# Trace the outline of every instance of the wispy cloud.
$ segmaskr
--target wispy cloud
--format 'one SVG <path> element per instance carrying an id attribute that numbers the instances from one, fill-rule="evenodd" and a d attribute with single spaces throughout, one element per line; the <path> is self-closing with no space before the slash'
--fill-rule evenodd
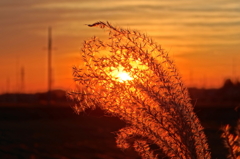
<path id="1" fill-rule="evenodd" d="M 36 51 L 36 46 L 40 50 L 46 45 L 46 31 L 48 26 L 54 27 L 54 38 L 59 41 L 56 45 L 61 47 L 59 55 L 70 52 L 74 52 L 74 48 L 78 49 L 82 40 L 93 35 L 103 35 L 98 29 L 88 28 L 85 24 L 92 23 L 98 21 L 109 21 L 115 25 L 127 28 L 139 30 L 146 33 L 167 49 L 175 52 L 176 57 L 188 59 L 199 59 L 198 64 L 209 58 L 210 52 L 216 52 L 222 56 L 215 56 L 215 61 L 223 61 L 231 55 L 237 56 L 236 52 L 240 52 L 240 0 L 234 0 L 160 0 L 123 0 L 119 1 L 111 0 L 38 0 L 0 0 L 0 54 L 6 54 L 6 59 L 10 59 L 9 55 L 20 53 L 23 58 L 35 60 L 34 58 L 42 56 L 40 51 Z M 0 63 L 11 63 L 1 60 L 0 60 Z M 34 51 L 34 57 L 29 53 Z M 9 73 L 1 69 L 0 72 Z"/>

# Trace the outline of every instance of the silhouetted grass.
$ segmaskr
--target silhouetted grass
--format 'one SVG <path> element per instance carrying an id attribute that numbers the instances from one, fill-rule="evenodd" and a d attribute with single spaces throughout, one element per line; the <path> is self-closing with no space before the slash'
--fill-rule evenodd
<path id="1" fill-rule="evenodd" d="M 210 154 L 206 138 L 199 120 L 193 110 L 188 93 L 182 82 L 181 77 L 178 73 L 173 62 L 165 51 L 149 37 L 136 31 L 122 29 L 114 27 L 108 23 L 98 22 L 88 26 L 104 28 L 109 31 L 109 37 L 108 41 L 102 41 L 96 37 L 84 42 L 82 50 L 82 56 L 84 63 L 84 67 L 80 68 L 74 67 L 74 71 L 73 76 L 78 86 L 77 90 L 69 93 L 69 97 L 76 102 L 74 108 L 78 113 L 84 111 L 89 108 L 94 108 L 99 107 L 112 116 L 116 116 L 128 123 L 126 127 L 118 131 L 117 144 L 119 148 L 126 149 L 133 146 L 138 153 L 144 158 L 158 158 L 158 157 L 183 159 L 196 158 L 202 159 L 206 158 L 210 158 Z M 127 72 L 133 80 L 122 81 L 112 73 L 117 70 Z"/>

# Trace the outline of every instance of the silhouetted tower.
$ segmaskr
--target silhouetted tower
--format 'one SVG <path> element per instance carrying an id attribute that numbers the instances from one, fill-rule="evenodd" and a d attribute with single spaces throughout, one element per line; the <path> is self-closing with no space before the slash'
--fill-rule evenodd
<path id="1" fill-rule="evenodd" d="M 233 56 L 232 63 L 232 80 L 234 83 L 237 78 L 236 75 L 236 64 L 235 59 Z"/>
<path id="2" fill-rule="evenodd" d="M 21 81 L 21 92 L 24 93 L 25 89 L 25 81 L 24 83 L 25 77 L 24 78 L 25 74 L 24 67 L 21 67 L 21 73 L 20 71 Z"/>
<path id="3" fill-rule="evenodd" d="M 203 74 L 202 81 L 202 88 L 206 88 L 207 87 L 207 83 L 206 76 L 207 75 Z"/>
<path id="4" fill-rule="evenodd" d="M 51 102 L 51 98 L 52 82 L 52 65 L 51 67 L 52 63 L 51 63 L 52 61 L 52 54 L 51 56 L 52 52 L 52 39 L 51 35 L 52 37 L 51 33 L 52 35 L 51 31 L 51 27 L 49 27 L 48 30 L 48 103 L 50 106 Z"/>
<path id="5" fill-rule="evenodd" d="M 19 84 L 19 59 L 20 58 L 16 57 L 16 88 L 15 86 L 16 91 L 15 89 L 16 93 L 19 93 L 19 87 L 20 89 Z"/>
<path id="6" fill-rule="evenodd" d="M 6 93 L 10 93 L 10 81 L 9 76 L 6 80 Z"/>

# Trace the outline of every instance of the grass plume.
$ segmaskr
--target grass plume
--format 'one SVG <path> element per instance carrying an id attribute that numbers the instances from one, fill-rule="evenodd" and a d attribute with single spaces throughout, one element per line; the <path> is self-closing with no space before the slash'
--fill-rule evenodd
<path id="1" fill-rule="evenodd" d="M 225 147 L 228 148 L 229 154 L 227 157 L 230 159 L 240 159 L 240 120 L 238 120 L 238 124 L 236 128 L 234 133 L 231 133 L 231 127 L 228 125 L 227 125 L 221 129 L 223 130 L 222 137 L 223 138 L 225 145 Z"/>
<path id="2" fill-rule="evenodd" d="M 189 159 L 210 159 L 210 154 L 205 134 L 198 118 L 194 112 L 190 100 L 187 89 L 183 84 L 180 76 L 173 62 L 165 51 L 149 37 L 137 31 L 124 29 L 115 27 L 108 23 L 98 22 L 87 26 L 105 29 L 109 32 L 109 37 L 107 41 L 102 41 L 96 37 L 84 42 L 82 50 L 82 58 L 84 62 L 84 68 L 73 67 L 73 76 L 78 86 L 77 90 L 69 93 L 69 97 L 74 100 L 76 104 L 74 108 L 78 113 L 84 111 L 89 108 L 94 108 L 99 107 L 107 113 L 118 117 L 126 122 L 128 126 L 119 130 L 116 140 L 118 148 L 127 149 L 132 145 L 142 158 L 149 159 L 156 159 L 160 157 L 166 158 Z M 127 80 L 121 80 L 113 73 L 122 71 L 128 74 L 131 78 Z M 156 148 L 152 149 L 153 144 Z"/>

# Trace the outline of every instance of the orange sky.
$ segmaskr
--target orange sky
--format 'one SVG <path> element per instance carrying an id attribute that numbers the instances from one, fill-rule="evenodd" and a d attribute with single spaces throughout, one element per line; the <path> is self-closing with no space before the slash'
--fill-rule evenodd
<path id="1" fill-rule="evenodd" d="M 80 57 L 80 50 L 83 40 L 88 39 L 94 35 L 99 36 L 106 35 L 101 29 L 87 27 L 85 24 L 89 24 L 99 21 L 108 21 L 112 24 L 126 28 L 138 30 L 150 36 L 165 49 L 174 60 L 187 86 L 208 87 L 218 87 L 222 85 L 224 79 L 229 78 L 239 78 L 240 74 L 239 70 L 240 66 L 239 62 L 240 58 L 240 1 L 238 0 L 169 0 L 123 0 L 119 1 L 111 0 L 71 0 L 67 1 L 63 0 L 37 0 L 33 1 L 27 0 L 1 0 L 0 3 L 0 69 L 0 93 L 11 92 L 38 92 L 47 90 L 47 30 L 50 25 L 52 27 L 53 41 L 53 55 L 52 59 L 53 73 L 53 88 L 58 90 L 58 88 L 67 90 L 73 87 L 71 67 L 78 64 Z M 24 86 L 21 90 L 21 68 L 24 68 Z"/>

